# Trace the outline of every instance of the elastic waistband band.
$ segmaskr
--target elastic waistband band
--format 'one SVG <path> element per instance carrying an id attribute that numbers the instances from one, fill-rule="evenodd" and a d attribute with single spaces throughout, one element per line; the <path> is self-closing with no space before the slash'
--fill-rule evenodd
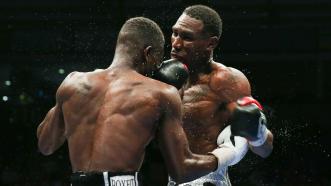
<path id="1" fill-rule="evenodd" d="M 139 186 L 138 176 L 138 172 L 76 172 L 71 175 L 71 180 L 72 186 Z"/>

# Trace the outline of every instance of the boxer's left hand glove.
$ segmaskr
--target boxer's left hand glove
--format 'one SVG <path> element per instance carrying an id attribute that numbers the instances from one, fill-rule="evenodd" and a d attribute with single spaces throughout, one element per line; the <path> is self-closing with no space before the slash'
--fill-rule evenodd
<path id="1" fill-rule="evenodd" d="M 250 145 L 254 146 L 258 146 L 262 145 L 266 141 L 268 134 L 268 130 L 266 126 L 267 121 L 265 116 L 262 111 L 264 110 L 261 105 L 258 101 L 251 97 L 243 97 L 237 101 L 237 105 L 233 112 L 231 117 L 229 121 L 231 126 L 231 131 L 232 135 L 245 137 L 249 142 Z"/>
<path id="2" fill-rule="evenodd" d="M 156 71 L 154 76 L 153 77 L 153 78 L 163 82 L 174 86 L 178 89 L 180 89 L 187 79 L 189 74 L 188 69 L 185 64 L 182 63 L 176 59 L 171 59 L 162 62 L 161 65 L 157 71 Z"/>

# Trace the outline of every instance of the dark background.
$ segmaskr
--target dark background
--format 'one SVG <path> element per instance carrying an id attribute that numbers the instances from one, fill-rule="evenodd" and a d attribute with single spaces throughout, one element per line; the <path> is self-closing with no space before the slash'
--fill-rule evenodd
<path id="1" fill-rule="evenodd" d="M 233 185 L 331 185 L 331 172 L 330 163 L 331 145 L 329 136 L 331 131 L 329 116 L 330 92 L 331 85 L 328 76 L 331 72 L 331 0 L 217 0 L 201 1 L 167 0 L 152 1 L 144 0 L 115 0 L 111 1 L 95 0 L 0 0 L 0 122 L 1 126 L 0 185 L 69 185 L 69 176 L 71 171 L 66 144 L 52 156 L 44 157 L 37 151 L 36 129 L 49 109 L 53 106 L 56 88 L 68 73 L 74 70 L 85 71 L 108 67 L 112 60 L 117 34 L 121 26 L 127 18 L 138 16 L 146 16 L 160 24 L 167 40 L 165 58 L 169 58 L 171 27 L 187 5 L 199 3 L 209 5 L 219 12 L 223 20 L 224 30 L 220 45 L 215 53 L 215 60 L 243 71 L 251 82 L 254 97 L 261 101 L 268 112 L 270 127 L 275 136 L 274 152 L 268 159 L 262 159 L 249 152 L 243 161 L 229 170 Z M 162 159 L 153 144 L 148 149 L 148 155 L 142 172 L 149 185 L 162 185 L 164 168 L 159 165 Z"/>

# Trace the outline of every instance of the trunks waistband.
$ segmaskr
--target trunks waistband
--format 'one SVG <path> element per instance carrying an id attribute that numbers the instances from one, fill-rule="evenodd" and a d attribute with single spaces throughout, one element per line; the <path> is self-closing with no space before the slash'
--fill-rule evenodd
<path id="1" fill-rule="evenodd" d="M 71 186 L 139 186 L 138 177 L 138 172 L 76 172 L 71 175 Z"/>

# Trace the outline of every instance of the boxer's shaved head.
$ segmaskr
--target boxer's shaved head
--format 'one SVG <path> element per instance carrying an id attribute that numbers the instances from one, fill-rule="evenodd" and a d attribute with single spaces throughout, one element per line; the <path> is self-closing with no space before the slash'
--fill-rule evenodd
<path id="1" fill-rule="evenodd" d="M 124 44 L 129 46 L 133 46 L 133 50 L 137 49 L 138 50 L 145 47 L 150 46 L 156 50 L 156 52 L 163 52 L 164 44 L 165 42 L 163 34 L 159 26 L 153 21 L 147 18 L 141 17 L 137 17 L 127 20 L 125 23 L 122 27 L 120 31 L 118 36 L 117 45 Z"/>

